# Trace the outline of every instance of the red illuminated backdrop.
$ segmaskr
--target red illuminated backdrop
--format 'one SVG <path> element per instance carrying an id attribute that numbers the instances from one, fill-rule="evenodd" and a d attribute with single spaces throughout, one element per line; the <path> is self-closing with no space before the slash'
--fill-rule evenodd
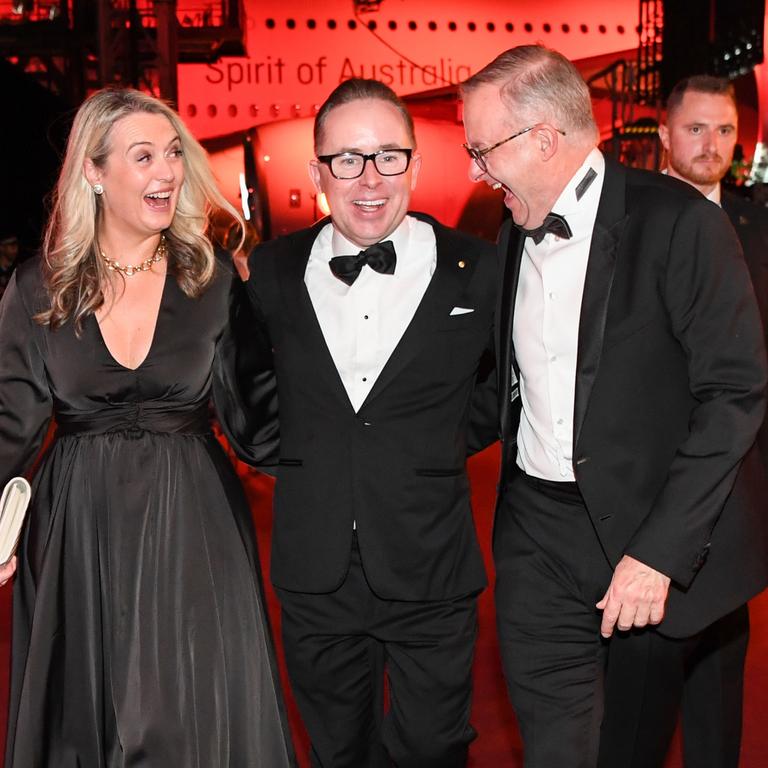
<path id="1" fill-rule="evenodd" d="M 637 48 L 638 0 L 561 0 L 537 3 L 524 0 L 491 0 L 469 3 L 459 0 L 425 1 L 383 0 L 378 11 L 356 14 L 353 0 L 327 0 L 322 3 L 245 0 L 247 57 L 226 58 L 215 64 L 188 64 L 179 66 L 179 104 L 181 113 L 199 138 L 220 135 L 277 119 L 312 115 L 315 108 L 341 80 L 351 76 L 374 77 L 390 84 L 401 96 L 461 81 L 508 47 L 525 43 L 542 42 L 577 60 Z M 179 0 L 179 17 L 191 21 L 201 15 L 201 2 Z"/>

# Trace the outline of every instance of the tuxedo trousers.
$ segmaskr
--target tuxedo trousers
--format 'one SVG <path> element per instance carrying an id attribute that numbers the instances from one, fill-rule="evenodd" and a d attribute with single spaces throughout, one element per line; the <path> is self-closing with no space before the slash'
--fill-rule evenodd
<path id="1" fill-rule="evenodd" d="M 743 668 L 748 638 L 748 613 L 745 605 L 691 637 L 679 639 L 668 638 L 653 630 L 637 630 L 627 633 L 629 640 L 611 649 L 606 676 L 605 706 L 598 768 L 615 768 L 618 764 L 630 768 L 662 768 L 674 730 L 678 713 L 682 713 L 684 768 L 738 768 L 740 748 L 743 682 Z"/>
<path id="2" fill-rule="evenodd" d="M 355 535 L 349 569 L 343 584 L 331 594 L 306 594 L 277 589 L 282 615 L 282 635 L 291 686 L 312 744 L 311 761 L 316 768 L 370 768 L 393 765 L 403 768 L 462 768 L 467 762 L 468 744 L 477 736 L 470 724 L 473 652 L 477 631 L 477 595 L 442 601 L 415 601 L 383 600 L 369 586 Z M 386 668 L 390 706 L 382 718 L 382 677 Z"/>
<path id="3" fill-rule="evenodd" d="M 686 768 L 726 768 L 736 764 L 741 726 L 741 681 L 748 626 L 741 608 L 691 638 L 670 639 L 651 627 L 615 633 L 608 641 L 600 636 L 601 613 L 595 607 L 610 583 L 612 571 L 575 483 L 554 483 L 518 474 L 506 489 L 494 528 L 494 557 L 496 565 L 496 609 L 502 659 L 511 699 L 522 731 L 525 768 L 662 768 L 681 706 L 690 738 L 686 738 Z M 714 726 L 699 749 L 692 743 L 709 723 Z"/>
<path id="4" fill-rule="evenodd" d="M 738 768 L 742 731 L 744 671 L 749 637 L 749 613 L 747 605 L 743 605 L 706 628 L 697 638 L 687 655 L 682 697 L 682 724 L 684 768 Z"/>
<path id="5" fill-rule="evenodd" d="M 554 483 L 531 478 L 517 471 L 506 488 L 496 515 L 492 542 L 496 572 L 495 599 L 500 648 L 507 685 L 523 739 L 525 768 L 592 768 L 596 765 L 603 708 L 604 672 L 609 645 L 599 636 L 600 615 L 595 606 L 604 594 L 612 573 L 575 483 Z"/>

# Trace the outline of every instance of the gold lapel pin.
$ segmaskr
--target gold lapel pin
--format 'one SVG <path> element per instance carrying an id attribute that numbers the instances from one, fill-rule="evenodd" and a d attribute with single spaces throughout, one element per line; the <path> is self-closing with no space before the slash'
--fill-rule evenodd
<path id="1" fill-rule="evenodd" d="M 467 263 L 463 260 L 459 260 L 461 261 L 458 261 L 458 267 L 462 269 L 465 268 L 466 264 Z"/>

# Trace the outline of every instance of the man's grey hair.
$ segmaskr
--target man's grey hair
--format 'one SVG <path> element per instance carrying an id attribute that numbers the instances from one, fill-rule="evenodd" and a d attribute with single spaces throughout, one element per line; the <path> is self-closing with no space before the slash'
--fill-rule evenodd
<path id="1" fill-rule="evenodd" d="M 597 133 L 588 86 L 574 65 L 560 53 L 539 45 L 524 45 L 507 50 L 459 86 L 463 96 L 484 85 L 499 85 L 502 99 L 516 120 L 548 122 L 554 127 L 567 133 Z"/>

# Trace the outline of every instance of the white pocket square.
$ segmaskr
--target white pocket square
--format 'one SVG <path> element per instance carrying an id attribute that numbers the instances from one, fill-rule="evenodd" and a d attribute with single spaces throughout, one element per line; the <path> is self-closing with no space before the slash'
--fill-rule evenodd
<path id="1" fill-rule="evenodd" d="M 456 306 L 451 310 L 450 315 L 451 316 L 461 315 L 469 313 L 474 312 L 474 308 L 468 308 Z"/>

